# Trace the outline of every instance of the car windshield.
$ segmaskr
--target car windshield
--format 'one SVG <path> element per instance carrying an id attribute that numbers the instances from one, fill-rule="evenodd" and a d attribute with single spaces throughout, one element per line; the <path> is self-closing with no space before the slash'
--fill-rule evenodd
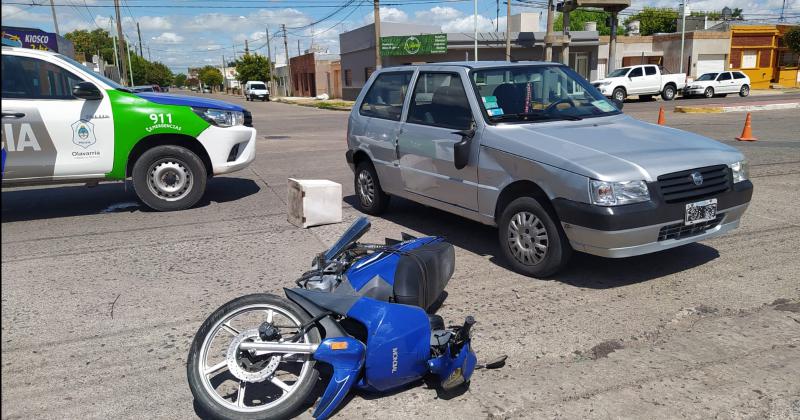
<path id="1" fill-rule="evenodd" d="M 621 68 L 614 70 L 607 75 L 607 77 L 621 77 L 625 76 L 630 69 L 631 68 Z"/>
<path id="2" fill-rule="evenodd" d="M 266 88 L 267 87 L 263 84 L 252 84 L 250 87 L 250 89 L 257 90 L 265 90 Z"/>
<path id="3" fill-rule="evenodd" d="M 702 75 L 696 80 L 699 81 L 705 81 L 714 80 L 716 77 L 718 73 L 707 73 Z"/>
<path id="4" fill-rule="evenodd" d="M 611 115 L 620 113 L 617 107 L 584 79 L 568 67 L 557 65 L 531 65 L 533 66 L 480 69 L 471 72 L 472 81 L 482 101 L 484 109 L 490 120 L 512 122 L 531 122 L 564 119 L 573 120 L 589 117 Z"/>
<path id="5" fill-rule="evenodd" d="M 131 90 L 108 78 L 94 71 L 93 69 L 89 68 L 76 60 L 60 54 L 56 54 L 59 58 L 89 73 L 94 77 L 100 80 L 114 89 L 131 92 Z"/>

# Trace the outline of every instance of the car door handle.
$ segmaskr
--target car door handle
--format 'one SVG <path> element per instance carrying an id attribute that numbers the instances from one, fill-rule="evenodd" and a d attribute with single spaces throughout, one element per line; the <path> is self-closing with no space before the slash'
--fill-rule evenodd
<path id="1" fill-rule="evenodd" d="M 21 118 L 25 117 L 26 113 L 16 112 L 2 112 L 2 118 Z"/>

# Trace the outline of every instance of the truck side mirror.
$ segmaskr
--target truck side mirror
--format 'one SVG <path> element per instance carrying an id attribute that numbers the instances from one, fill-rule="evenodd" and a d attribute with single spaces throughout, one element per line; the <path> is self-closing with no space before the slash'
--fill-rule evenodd
<path id="1" fill-rule="evenodd" d="M 87 82 L 80 82 L 73 87 L 72 91 L 72 95 L 77 98 L 87 100 L 99 100 L 103 99 L 103 96 L 99 89 L 93 83 Z"/>
<path id="2" fill-rule="evenodd" d="M 469 158 L 471 147 L 471 141 L 475 134 L 475 129 L 474 125 L 470 129 L 457 131 L 451 133 L 459 135 L 463 138 L 458 143 L 454 144 L 454 165 L 456 169 L 463 169 L 469 162 Z"/>

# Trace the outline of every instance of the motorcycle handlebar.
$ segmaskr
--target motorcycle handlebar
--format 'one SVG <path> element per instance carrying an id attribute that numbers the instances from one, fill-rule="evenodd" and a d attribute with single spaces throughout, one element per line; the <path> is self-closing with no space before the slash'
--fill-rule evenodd
<path id="1" fill-rule="evenodd" d="M 458 331 L 457 336 L 457 341 L 463 341 L 467 340 L 470 336 L 470 331 L 473 326 L 476 322 L 473 316 L 467 316 L 463 325 Z"/>

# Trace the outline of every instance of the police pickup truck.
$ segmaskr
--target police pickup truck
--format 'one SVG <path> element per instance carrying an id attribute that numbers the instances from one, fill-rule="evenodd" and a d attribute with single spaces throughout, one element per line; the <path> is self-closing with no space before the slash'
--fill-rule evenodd
<path id="1" fill-rule="evenodd" d="M 2 187 L 70 183 L 88 183 L 132 179 L 136 194 L 144 204 L 158 211 L 180 210 L 193 206 L 203 195 L 209 177 L 243 169 L 254 160 L 256 131 L 252 126 L 252 114 L 239 106 L 216 100 L 159 93 L 136 93 L 88 69 L 76 61 L 56 53 L 2 46 Z"/>

